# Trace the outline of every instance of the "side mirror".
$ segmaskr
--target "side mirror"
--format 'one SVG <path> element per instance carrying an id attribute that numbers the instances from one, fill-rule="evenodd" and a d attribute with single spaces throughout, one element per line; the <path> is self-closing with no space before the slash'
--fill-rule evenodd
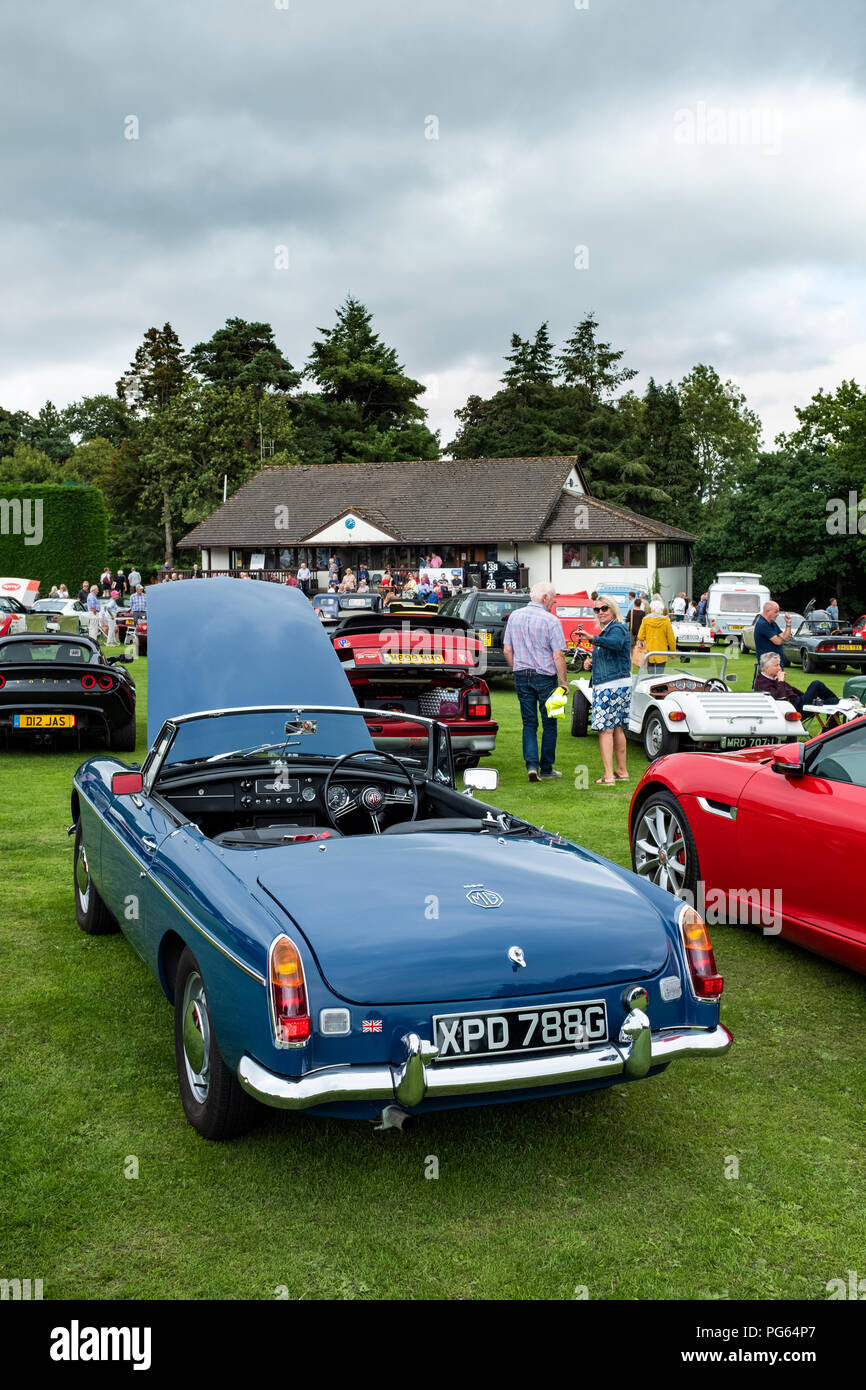
<path id="1" fill-rule="evenodd" d="M 792 778 L 802 778 L 805 773 L 805 745 L 800 742 L 795 745 L 785 745 L 774 750 L 771 764 L 773 772 Z"/>
<path id="2" fill-rule="evenodd" d="M 111 790 L 113 795 L 125 795 L 140 794 L 143 789 L 143 779 L 142 772 L 118 772 L 112 775 Z"/>
<path id="3" fill-rule="evenodd" d="M 475 790 L 494 791 L 498 785 L 498 771 L 490 768 L 469 768 L 464 771 L 463 782 L 465 788 Z"/>

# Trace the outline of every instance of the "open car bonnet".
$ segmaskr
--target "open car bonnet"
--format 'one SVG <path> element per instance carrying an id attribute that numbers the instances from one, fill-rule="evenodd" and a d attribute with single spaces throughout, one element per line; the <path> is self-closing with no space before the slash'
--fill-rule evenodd
<path id="1" fill-rule="evenodd" d="M 425 832 L 419 834 L 347 837 L 330 843 L 324 855 L 311 845 L 272 850 L 262 858 L 257 881 L 285 910 L 305 936 L 330 987 L 343 998 L 361 1005 L 492 998 L 541 993 L 563 993 L 650 976 L 662 968 L 668 957 L 668 941 L 658 912 L 642 893 L 611 867 L 568 845 L 553 847 L 543 840 L 504 840 L 490 834 Z M 518 968 L 507 955 L 512 946 L 521 947 L 527 965 Z"/>
<path id="2" fill-rule="evenodd" d="M 200 581 L 188 580 L 154 585 L 147 589 L 148 644 L 148 740 L 151 745 L 165 720 L 196 711 L 267 705 L 307 704 L 355 707 L 356 701 L 330 641 L 308 600 L 297 589 L 268 582 L 220 577 Z M 214 741 L 221 739 L 220 721 L 213 721 Z M 225 751 L 215 744 L 213 753 Z"/>

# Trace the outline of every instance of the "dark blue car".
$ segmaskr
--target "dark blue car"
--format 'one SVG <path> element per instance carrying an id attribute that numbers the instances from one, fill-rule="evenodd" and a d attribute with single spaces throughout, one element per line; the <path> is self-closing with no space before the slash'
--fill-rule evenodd
<path id="1" fill-rule="evenodd" d="M 219 1140 L 245 1131 L 262 1105 L 401 1125 L 406 1114 L 581 1091 L 651 1075 L 677 1058 L 723 1054 L 732 1040 L 719 1021 L 720 980 L 703 924 L 692 909 L 629 871 L 455 788 L 448 731 L 435 721 L 358 708 L 329 638 L 304 597 L 291 589 L 224 578 L 149 591 L 151 751 L 138 771 L 107 755 L 85 762 L 75 776 L 72 796 L 75 907 L 79 925 L 93 935 L 122 929 L 173 1005 L 177 1071 L 185 1113 L 200 1135 Z M 495 773 L 472 771 L 476 787 L 495 785 Z M 389 753 L 376 748 L 390 726 Z"/>

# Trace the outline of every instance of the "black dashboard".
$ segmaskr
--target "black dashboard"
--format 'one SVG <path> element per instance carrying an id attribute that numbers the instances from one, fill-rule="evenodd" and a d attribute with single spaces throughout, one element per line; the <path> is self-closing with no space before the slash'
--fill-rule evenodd
<path id="1" fill-rule="evenodd" d="M 212 772 L 205 776 L 164 777 L 159 788 L 160 794 L 190 820 L 216 815 L 236 819 L 274 816 L 315 821 L 327 816 L 323 794 L 326 772 L 306 772 L 295 768 L 274 773 L 273 769 L 255 768 L 242 775 L 235 771 L 221 775 Z M 332 812 L 338 812 L 347 806 L 351 796 L 363 791 L 367 787 L 387 788 L 389 802 L 403 801 L 411 805 L 413 797 L 409 786 L 395 776 L 392 780 L 385 771 L 348 770 L 329 787 L 328 800 Z"/>

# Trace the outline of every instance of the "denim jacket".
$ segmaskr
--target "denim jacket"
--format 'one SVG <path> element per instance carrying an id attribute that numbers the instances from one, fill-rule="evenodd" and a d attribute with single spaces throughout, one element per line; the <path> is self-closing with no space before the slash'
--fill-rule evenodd
<path id="1" fill-rule="evenodd" d="M 593 685 L 600 685 L 609 681 L 631 676 L 631 642 L 628 628 L 624 622 L 614 621 L 604 627 L 593 640 L 591 679 Z"/>

